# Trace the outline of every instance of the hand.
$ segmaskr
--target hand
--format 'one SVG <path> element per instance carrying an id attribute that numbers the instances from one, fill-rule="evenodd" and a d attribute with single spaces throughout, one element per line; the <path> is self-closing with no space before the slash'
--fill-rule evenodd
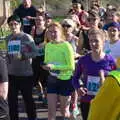
<path id="1" fill-rule="evenodd" d="M 3 97 L 1 98 L 7 99 L 8 87 L 8 82 L 3 82 L 5 83 L 0 83 L 0 97 Z"/>
<path id="2" fill-rule="evenodd" d="M 46 64 L 48 65 L 43 65 L 42 68 L 49 71 L 50 70 L 52 69 L 53 64 Z"/>
<path id="3" fill-rule="evenodd" d="M 34 17 L 28 16 L 25 17 L 30 20 L 30 19 L 34 19 Z"/>
<path id="4" fill-rule="evenodd" d="M 81 87 L 78 89 L 78 95 L 83 96 L 85 96 L 87 93 L 87 88 Z"/>

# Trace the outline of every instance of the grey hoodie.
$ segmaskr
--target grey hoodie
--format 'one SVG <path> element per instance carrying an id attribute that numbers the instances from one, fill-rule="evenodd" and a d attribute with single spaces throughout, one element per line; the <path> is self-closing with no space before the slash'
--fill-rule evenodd
<path id="1" fill-rule="evenodd" d="M 29 35 L 23 32 L 19 33 L 18 35 L 14 36 L 11 33 L 11 35 L 7 37 L 7 46 L 9 46 L 8 49 L 8 73 L 9 75 L 20 76 L 29 76 L 33 75 L 32 66 L 31 67 L 32 59 L 30 58 L 33 58 L 37 56 L 39 56 L 41 55 L 37 52 L 39 51 L 36 47 L 34 43 L 34 42 L 33 38 Z M 11 55 L 10 50 L 12 50 L 10 44 L 11 41 L 20 41 L 19 51 L 20 52 L 16 54 L 12 54 Z"/>

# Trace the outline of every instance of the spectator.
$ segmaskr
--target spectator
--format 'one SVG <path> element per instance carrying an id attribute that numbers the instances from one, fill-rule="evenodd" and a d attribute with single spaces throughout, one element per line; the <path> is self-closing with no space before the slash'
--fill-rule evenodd
<path id="1" fill-rule="evenodd" d="M 21 21 L 22 19 L 23 27 L 23 31 L 26 33 L 30 34 L 31 30 L 33 25 L 35 25 L 34 21 L 34 17 L 36 17 L 36 11 L 37 11 L 35 7 L 32 5 L 32 1 L 30 0 L 23 0 L 23 2 L 19 7 L 15 9 L 14 14 L 15 14 L 20 17 Z"/>

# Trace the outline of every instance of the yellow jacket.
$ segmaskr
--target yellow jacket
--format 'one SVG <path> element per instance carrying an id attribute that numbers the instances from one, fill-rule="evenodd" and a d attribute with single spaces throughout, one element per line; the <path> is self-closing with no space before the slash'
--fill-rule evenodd
<path id="1" fill-rule="evenodd" d="M 92 100 L 90 109 L 88 117 L 88 120 L 120 120 L 120 71 L 112 71 L 108 77 L 106 77 L 106 79 L 104 83 L 100 89 L 98 93 L 94 99 Z"/>

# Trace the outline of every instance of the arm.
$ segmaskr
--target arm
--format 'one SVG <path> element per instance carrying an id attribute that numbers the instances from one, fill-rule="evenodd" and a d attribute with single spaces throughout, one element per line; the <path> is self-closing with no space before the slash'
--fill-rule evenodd
<path id="1" fill-rule="evenodd" d="M 0 85 L 0 96 L 5 99 L 7 98 L 8 90 L 8 74 L 6 61 L 2 58 L 0 60 L 0 70 L 1 68 L 0 72 L 1 76 Z"/>
<path id="2" fill-rule="evenodd" d="M 34 38 L 35 34 L 35 26 L 32 26 L 32 28 L 31 33 L 30 33 L 33 38 Z"/>
<path id="3" fill-rule="evenodd" d="M 83 82 L 80 78 L 82 73 L 82 68 L 80 62 L 81 64 L 81 60 L 79 60 L 77 64 L 75 72 L 73 76 L 72 83 L 74 88 L 77 89 L 78 95 L 83 96 L 87 94 L 87 88 L 83 87 Z"/>
<path id="4" fill-rule="evenodd" d="M 110 54 L 109 59 L 109 63 L 110 69 L 107 71 L 109 72 L 113 70 L 116 70 L 117 68 L 117 64 L 115 58 L 113 58 Z"/>
<path id="5" fill-rule="evenodd" d="M 73 75 L 72 83 L 75 89 L 81 88 L 80 87 L 80 82 L 79 82 L 82 72 L 80 62 L 82 61 L 79 59 L 78 63 L 77 63 L 75 71 Z"/>
<path id="6" fill-rule="evenodd" d="M 22 47 L 22 55 L 25 59 L 32 58 L 37 57 L 35 56 L 40 56 L 39 51 L 39 50 L 36 46 L 32 37 L 33 36 L 31 36 L 27 34 L 26 35 L 24 38 L 25 40 Z"/>
<path id="7" fill-rule="evenodd" d="M 77 49 L 79 54 L 82 54 L 83 53 L 82 49 L 83 51 L 83 46 L 84 40 L 82 32 L 82 30 L 80 30 L 78 43 Z"/>
<path id="8" fill-rule="evenodd" d="M 100 76 L 100 85 L 102 85 L 104 83 L 105 79 L 105 77 L 104 70 L 100 70 L 99 74 Z"/>

